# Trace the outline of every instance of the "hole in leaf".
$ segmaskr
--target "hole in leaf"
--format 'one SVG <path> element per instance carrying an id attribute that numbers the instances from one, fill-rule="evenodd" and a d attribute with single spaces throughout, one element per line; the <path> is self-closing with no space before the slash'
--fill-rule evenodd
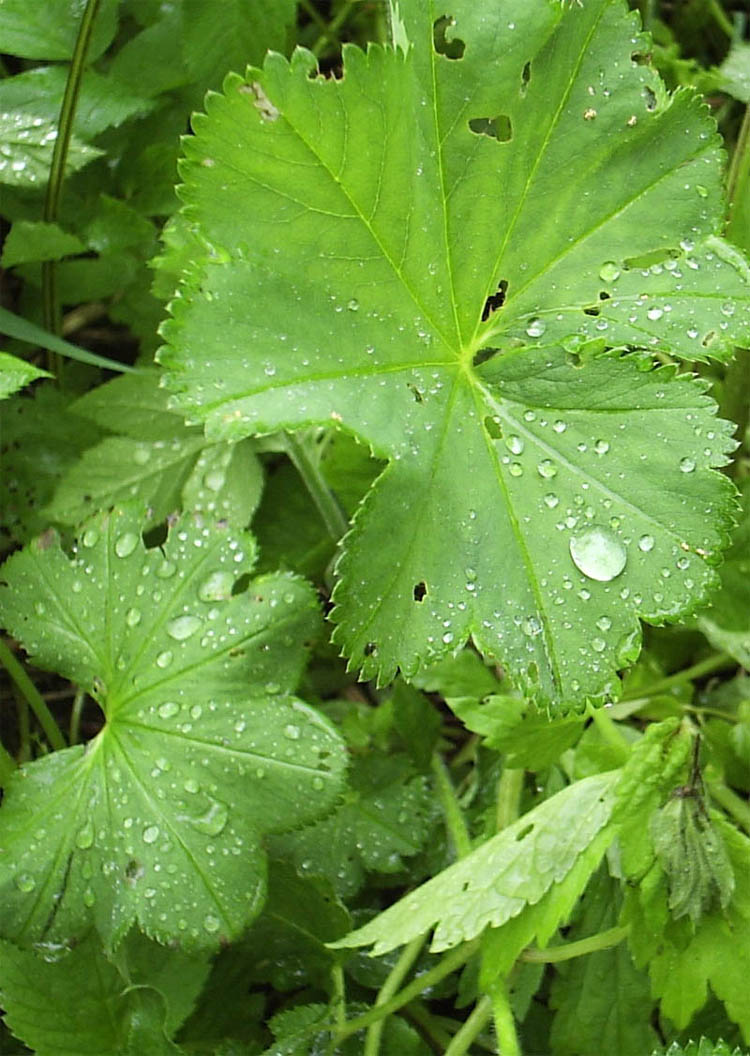
<path id="1" fill-rule="evenodd" d="M 425 582 L 421 581 L 414 586 L 413 591 L 413 597 L 416 602 L 421 603 L 426 595 L 427 594 L 427 590 Z"/>
<path id="2" fill-rule="evenodd" d="M 640 256 L 628 258 L 624 261 L 624 267 L 626 270 L 635 269 L 646 269 L 670 259 L 676 259 L 680 256 L 680 252 L 673 248 L 665 248 L 661 249 L 656 249 Z"/>
<path id="3" fill-rule="evenodd" d="M 642 95 L 645 101 L 646 109 L 652 112 L 656 110 L 657 106 L 657 97 L 653 90 L 646 85 L 642 90 Z"/>
<path id="4" fill-rule="evenodd" d="M 595 306 L 590 306 L 590 307 L 583 309 L 584 314 L 591 316 L 597 316 L 601 313 L 599 307 Z"/>
<path id="5" fill-rule="evenodd" d="M 602 301 L 606 300 L 611 298 L 611 295 L 606 291 L 600 291 L 599 294 L 599 299 Z"/>
<path id="6" fill-rule="evenodd" d="M 523 68 L 521 80 L 521 94 L 525 95 L 529 83 L 531 78 L 531 63 L 527 61 Z"/>
<path id="7" fill-rule="evenodd" d="M 416 402 L 421 403 L 423 402 L 423 395 L 416 386 L 412 383 L 407 383 L 407 387 L 411 392 Z"/>
<path id="8" fill-rule="evenodd" d="M 445 36 L 447 31 L 455 26 L 455 19 L 451 16 L 443 16 L 435 21 L 433 25 L 433 43 L 435 51 L 448 59 L 457 60 L 463 57 L 465 50 L 465 42 L 457 38 L 449 39 Z"/>
<path id="9" fill-rule="evenodd" d="M 709 347 L 713 343 L 717 336 L 715 331 L 712 330 L 706 333 L 702 339 L 701 344 L 704 347 Z"/>
<path id="10" fill-rule="evenodd" d="M 142 537 L 145 548 L 150 549 L 162 546 L 167 539 L 169 528 L 169 521 L 166 520 L 143 532 Z"/>
<path id="11" fill-rule="evenodd" d="M 509 142 L 512 138 L 512 127 L 510 117 L 504 113 L 492 118 L 473 118 L 469 120 L 469 127 L 472 132 L 479 135 L 483 135 L 501 142 Z"/>
<path id="12" fill-rule="evenodd" d="M 501 308 L 505 302 L 508 286 L 508 281 L 504 279 L 499 282 L 496 293 L 492 294 L 485 303 L 481 317 L 482 321 L 486 321 L 492 313 Z"/>
<path id="13" fill-rule="evenodd" d="M 246 591 L 249 585 L 251 577 L 249 573 L 245 573 L 236 579 L 232 586 L 231 596 L 236 596 Z"/>
<path id="14" fill-rule="evenodd" d="M 637 65 L 649 65 L 652 58 L 651 53 L 635 51 L 631 53 L 631 60 Z"/>
<path id="15" fill-rule="evenodd" d="M 520 842 L 522 840 L 534 830 L 534 824 L 532 823 L 522 828 L 516 836 L 516 842 Z"/>
<path id="16" fill-rule="evenodd" d="M 368 642 L 365 646 L 363 651 L 365 656 L 373 656 L 377 654 L 377 647 L 376 643 L 372 642 Z"/>
<path id="17" fill-rule="evenodd" d="M 499 421 L 499 419 L 488 416 L 484 420 L 484 426 L 487 433 L 492 439 L 501 439 L 503 434 Z"/>
<path id="18" fill-rule="evenodd" d="M 131 859 L 127 864 L 125 868 L 125 876 L 127 880 L 134 882 L 139 879 L 144 875 L 144 870 L 140 863 L 136 859 Z"/>

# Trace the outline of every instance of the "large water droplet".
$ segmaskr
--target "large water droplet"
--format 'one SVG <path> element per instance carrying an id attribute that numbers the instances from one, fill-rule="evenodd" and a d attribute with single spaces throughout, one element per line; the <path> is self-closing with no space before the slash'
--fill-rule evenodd
<path id="1" fill-rule="evenodd" d="M 689 473 L 694 471 L 696 467 L 695 461 L 688 457 L 684 457 L 680 462 L 679 466 L 680 470 L 684 473 Z"/>
<path id="2" fill-rule="evenodd" d="M 130 556 L 135 550 L 138 543 L 138 536 L 132 532 L 123 533 L 115 542 L 114 547 L 116 555 L 122 558 Z"/>
<path id="3" fill-rule="evenodd" d="M 505 438 L 505 442 L 506 446 L 513 454 L 518 455 L 522 453 L 524 449 L 524 442 L 517 434 L 512 434 Z"/>
<path id="4" fill-rule="evenodd" d="M 592 526 L 571 538 L 569 546 L 571 557 L 575 565 L 585 576 L 596 581 L 605 582 L 612 580 L 622 572 L 627 562 L 627 552 L 620 540 L 608 529 L 601 526 Z"/>
<path id="5" fill-rule="evenodd" d="M 209 836 L 218 836 L 226 826 L 229 813 L 227 806 L 219 801 L 213 800 L 203 815 L 189 817 L 189 824 L 197 831 Z"/>
<path id="6" fill-rule="evenodd" d="M 159 828 L 155 825 L 151 825 L 144 828 L 142 835 L 143 841 L 147 844 L 152 844 L 159 838 Z"/>
<path id="7" fill-rule="evenodd" d="M 537 469 L 540 476 L 546 479 L 550 479 L 557 475 L 557 468 L 553 462 L 549 459 L 544 459 L 538 463 Z"/>
<path id="8" fill-rule="evenodd" d="M 94 828 L 93 823 L 89 818 L 78 832 L 75 839 L 76 846 L 81 849 L 88 849 L 94 844 Z"/>
<path id="9" fill-rule="evenodd" d="M 214 933 L 219 930 L 220 922 L 218 918 L 210 913 L 204 917 L 203 924 L 206 931 L 210 933 Z"/>
<path id="10" fill-rule="evenodd" d="M 29 893 L 34 890 L 36 883 L 35 878 L 31 875 L 27 873 L 21 873 L 16 876 L 15 881 L 17 888 L 24 893 Z"/>
<path id="11" fill-rule="evenodd" d="M 176 618 L 169 622 L 166 627 L 167 632 L 175 641 L 182 641 L 187 639 L 196 633 L 202 625 L 203 622 L 201 618 L 194 615 L 187 614 Z"/>
<path id="12" fill-rule="evenodd" d="M 220 571 L 213 572 L 199 587 L 198 592 L 199 599 L 203 601 L 225 600 L 230 598 L 234 580 L 232 573 L 228 571 Z"/>
<path id="13" fill-rule="evenodd" d="M 160 717 L 164 719 L 168 719 L 177 715 L 180 710 L 180 706 L 175 702 L 171 701 L 167 701 L 160 705 L 157 710 Z"/>
<path id="14" fill-rule="evenodd" d="M 533 338 L 537 338 L 542 337 L 546 330 L 546 323 L 540 318 L 532 318 L 529 322 L 526 328 L 527 335 Z"/>
<path id="15" fill-rule="evenodd" d="M 638 545 L 639 549 L 644 552 L 650 552 L 653 548 L 655 544 L 654 537 L 648 534 L 644 534 L 639 538 Z"/>
<path id="16" fill-rule="evenodd" d="M 613 261 L 606 261 L 600 269 L 599 275 L 602 280 L 606 282 L 615 282 L 620 275 L 620 270 L 617 264 Z"/>
<path id="17" fill-rule="evenodd" d="M 95 546 L 99 538 L 99 532 L 93 528 L 89 528 L 84 532 L 81 540 L 84 546 L 88 548 Z"/>

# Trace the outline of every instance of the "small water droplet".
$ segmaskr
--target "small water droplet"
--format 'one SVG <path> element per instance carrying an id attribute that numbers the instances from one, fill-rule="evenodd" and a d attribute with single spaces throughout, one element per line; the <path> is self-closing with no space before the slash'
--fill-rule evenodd
<path id="1" fill-rule="evenodd" d="M 177 567 L 175 563 L 165 558 L 156 568 L 156 575 L 160 578 L 164 579 L 171 578 L 176 571 Z"/>
<path id="2" fill-rule="evenodd" d="M 133 458 L 135 463 L 142 466 L 146 464 L 149 461 L 151 452 L 147 446 L 138 444 L 134 450 Z"/>
<path id="3" fill-rule="evenodd" d="M 651 307 L 646 313 L 649 320 L 654 321 L 658 321 L 663 315 L 663 309 L 656 307 Z"/>
<path id="4" fill-rule="evenodd" d="M 173 657 L 172 651 L 167 650 L 158 654 L 156 658 L 156 663 L 159 668 L 164 669 L 168 667 L 171 664 Z"/>
<path id="5" fill-rule="evenodd" d="M 454 640 L 454 636 L 451 632 L 447 632 L 442 635 L 442 640 L 444 644 L 449 644 Z"/>
<path id="6" fill-rule="evenodd" d="M 580 533 L 571 537 L 569 547 L 572 560 L 578 569 L 590 579 L 602 582 L 608 582 L 623 572 L 627 561 L 627 551 L 618 538 L 608 529 L 601 526 L 591 526 Z"/>
<path id="7" fill-rule="evenodd" d="M 519 455 L 524 451 L 524 442 L 517 434 L 511 434 L 505 438 L 505 444 L 512 454 Z"/>
<path id="8" fill-rule="evenodd" d="M 639 538 L 638 545 L 640 550 L 644 552 L 650 552 L 653 548 L 655 544 L 654 537 L 648 534 L 644 534 Z"/>
<path id="9" fill-rule="evenodd" d="M 561 434 L 567 429 L 567 424 L 562 420 L 556 420 L 553 424 L 553 429 L 556 433 Z"/>
<path id="10" fill-rule="evenodd" d="M 600 269 L 599 276 L 604 282 L 615 282 L 620 275 L 620 269 L 614 261 L 606 261 Z"/>
<path id="11" fill-rule="evenodd" d="M 556 494 L 552 493 L 547 493 L 544 497 L 545 504 L 548 508 L 553 509 L 557 507 L 559 503 L 559 498 Z"/>
<path id="12" fill-rule="evenodd" d="M 596 625 L 601 631 L 605 632 L 611 629 L 612 623 L 611 618 L 603 616 L 596 620 Z"/>
<path id="13" fill-rule="evenodd" d="M 36 886 L 36 881 L 34 877 L 27 873 L 19 873 L 15 879 L 15 884 L 20 891 L 24 893 L 30 893 Z"/>
<path id="14" fill-rule="evenodd" d="M 223 830 L 227 824 L 229 813 L 227 805 L 217 800 L 213 800 L 205 812 L 198 816 L 192 816 L 188 819 L 191 827 L 205 835 L 212 836 L 218 836 Z"/>
<path id="15" fill-rule="evenodd" d="M 99 537 L 99 532 L 93 528 L 89 528 L 84 532 L 81 540 L 84 546 L 88 548 L 94 547 L 98 541 Z"/>
<path id="16" fill-rule="evenodd" d="M 557 468 L 553 462 L 549 459 L 544 459 L 538 463 L 537 469 L 540 476 L 546 479 L 550 479 L 556 476 L 557 472 Z"/>
<path id="17" fill-rule="evenodd" d="M 214 933 L 219 930 L 220 922 L 218 918 L 211 914 L 209 914 L 204 917 L 203 924 L 205 930 L 210 933 Z"/>
<path id="18" fill-rule="evenodd" d="M 595 452 L 600 455 L 604 455 L 609 451 L 610 447 L 609 443 L 606 440 L 600 439 L 595 442 L 594 447 Z"/>
<path id="19" fill-rule="evenodd" d="M 690 473 L 694 471 L 696 467 L 695 461 L 688 457 L 686 457 L 680 460 L 679 466 L 680 470 L 684 473 Z"/>
<path id="20" fill-rule="evenodd" d="M 511 476 L 517 478 L 523 475 L 523 468 L 521 464 L 517 462 L 512 462 L 509 466 L 509 472 Z"/>
<path id="21" fill-rule="evenodd" d="M 300 735 L 300 730 L 298 726 L 291 724 L 289 724 L 284 727 L 284 736 L 291 740 L 295 740 L 299 739 Z"/>
<path id="22" fill-rule="evenodd" d="M 89 819 L 79 830 L 75 839 L 76 846 L 81 849 L 88 849 L 94 844 L 94 829 L 93 822 Z"/>
<path id="23" fill-rule="evenodd" d="M 606 642 L 602 639 L 598 637 L 592 638 L 592 647 L 594 651 L 599 652 L 603 652 L 606 647 Z"/>
<path id="24" fill-rule="evenodd" d="M 348 301 L 347 306 L 348 310 L 354 312 L 358 311 L 360 306 L 358 300 L 355 298 L 353 298 Z"/>
<path id="25" fill-rule="evenodd" d="M 132 607 L 126 614 L 125 621 L 130 628 L 137 626 L 141 619 L 141 614 L 139 610 Z"/>
<path id="26" fill-rule="evenodd" d="M 125 558 L 131 555 L 137 547 L 138 541 L 138 536 L 132 532 L 126 532 L 115 541 L 114 548 L 116 555 L 121 558 Z"/>
<path id="27" fill-rule="evenodd" d="M 159 838 L 159 828 L 155 825 L 151 825 L 146 827 L 145 827 L 142 833 L 142 839 L 147 844 L 152 844 Z"/>
<path id="28" fill-rule="evenodd" d="M 176 702 L 170 701 L 160 704 L 157 710 L 160 717 L 164 719 L 168 719 L 177 715 L 180 710 L 180 706 Z"/>
<path id="29" fill-rule="evenodd" d="M 532 318 L 529 322 L 526 328 L 526 332 L 529 337 L 536 338 L 542 337 L 546 330 L 546 323 L 540 318 Z"/>
<path id="30" fill-rule="evenodd" d="M 201 618 L 194 615 L 187 614 L 176 618 L 172 620 L 167 624 L 166 629 L 170 637 L 177 641 L 182 641 L 188 639 L 198 631 L 203 622 Z"/>

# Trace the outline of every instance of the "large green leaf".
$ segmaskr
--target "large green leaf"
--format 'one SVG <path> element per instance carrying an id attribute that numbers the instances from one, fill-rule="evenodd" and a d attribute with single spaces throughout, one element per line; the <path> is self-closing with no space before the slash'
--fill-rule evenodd
<path id="1" fill-rule="evenodd" d="M 534 907 L 556 883 L 563 881 L 608 823 L 614 804 L 613 790 L 619 772 L 611 772 L 582 780 L 554 795 L 487 842 L 409 894 L 368 923 L 332 945 L 340 947 L 372 945 L 376 956 L 412 940 L 437 924 L 431 948 L 435 953 L 476 937 L 487 926 L 497 928 L 521 914 L 526 906 Z"/>
<path id="2" fill-rule="evenodd" d="M 4 624 L 24 645 L 39 666 L 55 670 L 84 687 L 100 704 L 107 723 L 92 741 L 45 757 L 25 767 L 9 785 L 0 816 L 0 840 L 5 852 L 0 863 L 1 934 L 25 942 L 75 935 L 92 916 L 107 942 L 116 942 L 135 918 L 149 935 L 187 945 L 213 945 L 237 935 L 262 906 L 266 869 L 260 835 L 305 823 L 331 807 L 340 789 L 346 753 L 332 726 L 291 694 L 319 619 L 313 591 L 289 575 L 265 576 L 240 589 L 253 559 L 253 540 L 198 516 L 175 523 L 162 547 L 146 550 L 141 540 L 139 510 L 126 506 L 89 523 L 71 560 L 47 534 L 5 563 L 0 584 L 0 611 Z"/>
<path id="3" fill-rule="evenodd" d="M 42 59 L 69 59 L 72 54 L 85 6 L 82 0 L 46 0 L 42 3 L 29 3 L 25 0 L 0 0 L 0 38 L 4 52 L 25 58 Z M 112 40 L 117 26 L 118 0 L 101 0 L 88 51 L 88 57 L 91 62 L 100 55 Z"/>
<path id="4" fill-rule="evenodd" d="M 592 357 L 597 348 L 632 344 L 693 359 L 721 353 L 750 335 L 749 271 L 740 255 L 721 242 L 720 147 L 707 109 L 688 91 L 669 98 L 654 72 L 630 57 L 649 48 L 620 0 L 589 0 L 582 6 L 543 0 L 519 0 L 489 7 L 461 0 L 450 5 L 455 27 L 435 3 L 400 3 L 395 48 L 346 49 L 342 80 L 320 78 L 310 53 L 268 57 L 263 69 L 226 79 L 224 95 L 212 95 L 185 148 L 185 215 L 211 247 L 186 270 L 161 354 L 178 404 L 217 437 L 235 437 L 322 422 L 350 429 L 391 463 L 363 502 L 338 565 L 334 638 L 365 676 L 389 680 L 399 666 L 407 677 L 473 638 L 483 652 L 499 658 L 543 703 L 569 707 L 616 692 L 615 670 L 632 657 L 639 615 L 657 623 L 685 611 L 713 585 L 715 552 L 726 540 L 730 486 L 711 471 L 724 463 L 732 443 L 700 386 L 633 356 Z"/>

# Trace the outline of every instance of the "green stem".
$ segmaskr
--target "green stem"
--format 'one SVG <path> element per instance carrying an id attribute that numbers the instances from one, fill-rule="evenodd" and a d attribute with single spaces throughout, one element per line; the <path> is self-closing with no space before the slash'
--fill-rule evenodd
<path id="1" fill-rule="evenodd" d="M 314 5 L 310 0 L 299 0 L 299 4 L 311 19 L 317 26 L 321 35 L 327 35 L 328 28 L 327 24 Z"/>
<path id="2" fill-rule="evenodd" d="M 729 813 L 750 834 L 750 805 L 730 788 L 721 782 L 708 782 L 708 790 L 713 799 Z"/>
<path id="3" fill-rule="evenodd" d="M 14 687 L 14 698 L 16 703 L 17 715 L 17 722 L 19 742 L 19 749 L 17 755 L 19 765 L 28 761 L 32 758 L 31 747 L 30 727 L 29 714 L 29 707 L 26 700 L 16 687 Z"/>
<path id="4" fill-rule="evenodd" d="M 498 1051 L 501 1056 L 521 1056 L 521 1048 L 509 999 L 506 979 L 501 978 L 494 983 L 490 993 L 494 1023 L 498 1044 Z"/>
<path id="5" fill-rule="evenodd" d="M 455 849 L 458 858 L 463 858 L 471 852 L 471 842 L 463 813 L 447 768 L 441 756 L 435 752 L 432 759 L 432 769 L 436 782 L 438 796 L 442 809 L 447 830 Z"/>
<path id="6" fill-rule="evenodd" d="M 0 745 L 0 788 L 6 788 L 10 779 L 17 769 L 16 762 L 1 742 Z"/>
<path id="7" fill-rule="evenodd" d="M 492 1002 L 488 996 L 484 996 L 475 1006 L 473 1011 L 453 1038 L 445 1052 L 444 1056 L 465 1056 L 469 1051 L 473 1043 L 492 1017 Z"/>
<path id="8" fill-rule="evenodd" d="M 612 928 L 580 940 L 544 949 L 528 949 L 523 951 L 520 956 L 521 960 L 534 963 L 557 963 L 569 960 L 595 952 L 611 948 L 619 944 L 628 935 L 629 925 Z"/>
<path id="9" fill-rule="evenodd" d="M 59 750 L 65 748 L 65 742 L 62 734 L 44 700 L 20 663 L 2 638 L 0 638 L 0 661 L 34 713 L 52 748 Z"/>
<path id="10" fill-rule="evenodd" d="M 630 746 L 615 722 L 604 708 L 596 708 L 588 706 L 587 711 L 603 740 L 613 749 L 620 764 L 624 765 L 630 755 Z"/>
<path id="11" fill-rule="evenodd" d="M 511 824 L 519 817 L 520 809 L 520 803 L 524 780 L 524 771 L 520 769 L 509 768 L 505 767 L 498 782 L 496 809 L 496 831 L 500 832 Z"/>
<path id="12" fill-rule="evenodd" d="M 338 13 L 321 34 L 311 50 L 317 59 L 320 56 L 327 42 L 335 46 L 339 45 L 338 31 L 348 17 L 352 9 L 355 5 L 356 0 L 348 0 L 342 7 Z"/>
<path id="13" fill-rule="evenodd" d="M 436 1046 L 436 1051 L 442 1053 L 450 1042 L 452 1036 L 443 1026 L 436 1017 L 431 1014 L 421 1001 L 416 1000 L 409 1003 L 404 1010 L 404 1016 L 417 1025 L 425 1038 Z"/>
<path id="14" fill-rule="evenodd" d="M 413 940 L 405 947 L 398 960 L 386 979 L 377 996 L 375 1003 L 376 1008 L 390 999 L 397 991 L 416 960 L 425 943 L 426 935 L 422 935 Z M 372 1024 L 368 1029 L 364 1047 L 363 1056 L 378 1056 L 382 1033 L 386 1022 L 385 1018 Z"/>
<path id="15" fill-rule="evenodd" d="M 338 1029 L 342 1029 L 346 1022 L 346 999 L 345 982 L 343 965 L 339 963 L 335 963 L 331 969 L 332 987 L 332 1001 L 335 1009 L 336 1023 Z"/>
<path id="16" fill-rule="evenodd" d="M 53 222 L 57 218 L 74 119 L 85 62 L 99 6 L 101 0 L 87 0 L 81 20 L 68 74 L 57 129 L 44 205 L 43 220 Z M 55 261 L 47 261 L 42 264 L 43 307 L 45 328 L 59 334 L 61 322 L 59 301 L 57 295 Z M 58 365 L 54 352 L 50 357 L 49 369 L 57 374 Z"/>
<path id="17" fill-rule="evenodd" d="M 711 656 L 673 675 L 664 678 L 652 684 L 645 689 L 634 691 L 621 697 L 621 702 L 632 700 L 645 699 L 669 690 L 675 687 L 698 679 L 719 670 L 738 666 L 736 661 L 729 653 L 723 652 Z"/>
<path id="18" fill-rule="evenodd" d="M 338 1034 L 338 1041 L 368 1027 L 373 1023 L 392 1014 L 413 1000 L 426 990 L 434 986 L 466 963 L 477 951 L 480 944 L 479 940 L 475 939 L 456 948 L 441 959 L 439 964 L 416 978 L 402 990 L 384 1003 L 355 1018 L 348 1021 Z"/>
<path id="19" fill-rule="evenodd" d="M 69 729 L 69 735 L 68 739 L 70 745 L 78 744 L 79 736 L 81 715 L 86 694 L 84 690 L 78 689 L 75 695 L 72 708 Z"/>
<path id="20" fill-rule="evenodd" d="M 708 0 L 707 6 L 719 28 L 732 40 L 735 35 L 734 26 L 717 0 Z"/>
<path id="21" fill-rule="evenodd" d="M 750 104 L 745 110 L 727 175 L 727 188 L 726 192 L 729 205 L 730 226 L 733 207 L 735 202 L 738 178 L 741 167 L 750 143 Z"/>
<path id="22" fill-rule="evenodd" d="M 312 440 L 308 437 L 301 438 L 295 435 L 287 434 L 285 445 L 288 456 L 302 479 L 331 537 L 337 542 L 346 533 L 348 526 L 346 517 L 323 475 L 320 469 L 319 461 L 311 449 Z"/>

